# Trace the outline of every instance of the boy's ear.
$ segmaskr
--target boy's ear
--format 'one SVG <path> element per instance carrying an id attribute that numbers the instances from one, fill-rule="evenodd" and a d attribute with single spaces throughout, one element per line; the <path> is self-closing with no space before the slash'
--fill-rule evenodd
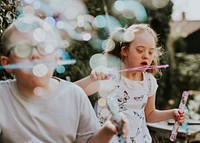
<path id="1" fill-rule="evenodd" d="M 0 58 L 0 62 L 2 66 L 5 66 L 9 64 L 9 58 L 6 56 L 1 56 Z M 7 73 L 12 74 L 13 73 L 12 69 L 6 69 L 5 67 L 6 72 L 9 72 Z"/>

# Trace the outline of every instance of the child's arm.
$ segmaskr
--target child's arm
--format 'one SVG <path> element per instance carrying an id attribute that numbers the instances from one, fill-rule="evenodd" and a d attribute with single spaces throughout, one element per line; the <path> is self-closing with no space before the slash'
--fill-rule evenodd
<path id="1" fill-rule="evenodd" d="M 106 80 L 110 78 L 110 75 L 103 72 L 101 68 L 103 67 L 98 67 L 94 69 L 93 69 L 90 75 L 86 77 L 75 82 L 74 83 L 80 86 L 85 92 L 88 96 L 89 96 L 97 92 L 100 86 L 99 81 L 100 80 Z"/>
<path id="2" fill-rule="evenodd" d="M 186 117 L 185 113 L 182 113 L 182 114 L 178 112 L 178 109 L 162 110 L 156 110 L 155 105 L 155 95 L 148 97 L 148 101 L 147 104 L 145 108 L 145 113 L 147 122 L 158 122 L 167 120 L 172 119 L 176 120 L 177 121 L 181 124 L 185 122 L 185 115 Z"/>
<path id="3" fill-rule="evenodd" d="M 87 143 L 108 143 L 117 132 L 117 127 L 116 129 L 115 123 L 112 119 L 111 116 L 105 123 L 103 127 L 94 135 L 89 139 Z M 128 132 L 128 121 L 126 117 L 122 114 L 119 115 L 122 117 L 122 136 L 125 138 L 127 138 Z"/>
<path id="4" fill-rule="evenodd" d="M 88 76 L 75 82 L 74 83 L 81 87 L 85 92 L 88 96 L 89 96 L 97 92 L 100 86 L 99 82 L 97 81 L 99 80 L 95 80 L 95 79 L 91 77 L 91 75 Z"/>

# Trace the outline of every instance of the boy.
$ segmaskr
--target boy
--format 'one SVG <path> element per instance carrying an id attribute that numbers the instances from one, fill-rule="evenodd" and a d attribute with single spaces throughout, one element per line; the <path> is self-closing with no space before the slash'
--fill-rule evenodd
<path id="1" fill-rule="evenodd" d="M 113 136 L 116 132 L 116 128 L 114 125 L 112 120 L 108 120 L 106 125 L 101 129 L 93 109 L 87 97 L 81 88 L 74 84 L 52 76 L 55 67 L 50 67 L 44 63 L 51 62 L 55 62 L 60 59 L 56 51 L 59 44 L 59 39 L 53 29 L 41 19 L 35 16 L 22 16 L 15 21 L 7 28 L 2 36 L 1 42 L 1 46 L 3 54 L 1 57 L 1 63 L 6 69 L 6 71 L 15 75 L 15 80 L 0 81 L 0 137 L 2 142 L 17 143 L 68 143 L 107 143 Z M 123 134 L 125 137 L 127 124 L 123 122 L 124 127 Z M 8 68 L 8 65 L 12 65 L 12 68 Z"/>

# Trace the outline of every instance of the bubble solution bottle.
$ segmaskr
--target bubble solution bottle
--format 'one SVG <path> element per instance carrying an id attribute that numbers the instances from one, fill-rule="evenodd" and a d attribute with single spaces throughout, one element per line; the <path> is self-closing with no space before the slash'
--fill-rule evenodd
<path id="1" fill-rule="evenodd" d="M 185 106 L 184 110 L 186 114 L 186 119 L 184 124 L 180 125 L 180 130 L 186 133 L 188 132 L 189 116 L 189 112 L 187 106 Z"/>

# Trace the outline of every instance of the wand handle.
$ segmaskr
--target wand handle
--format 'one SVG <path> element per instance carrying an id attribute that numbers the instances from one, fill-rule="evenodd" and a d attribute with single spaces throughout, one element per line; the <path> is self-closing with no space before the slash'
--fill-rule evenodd
<path id="1" fill-rule="evenodd" d="M 184 109 L 186 105 L 188 99 L 189 93 L 186 91 L 185 90 L 182 94 L 181 100 L 179 106 L 178 110 L 179 110 L 180 113 L 183 113 L 184 111 Z M 172 132 L 170 136 L 170 141 L 173 141 L 173 143 L 176 139 L 178 131 L 180 125 L 178 121 L 175 121 Z"/>
<path id="2" fill-rule="evenodd" d="M 107 103 L 109 109 L 112 116 L 113 121 L 114 120 L 116 128 L 117 126 L 118 132 L 117 130 L 117 135 L 119 138 L 120 143 L 126 143 L 126 139 L 122 136 L 122 119 L 120 115 L 119 114 L 119 108 L 118 101 L 114 98 L 109 97 Z"/>

